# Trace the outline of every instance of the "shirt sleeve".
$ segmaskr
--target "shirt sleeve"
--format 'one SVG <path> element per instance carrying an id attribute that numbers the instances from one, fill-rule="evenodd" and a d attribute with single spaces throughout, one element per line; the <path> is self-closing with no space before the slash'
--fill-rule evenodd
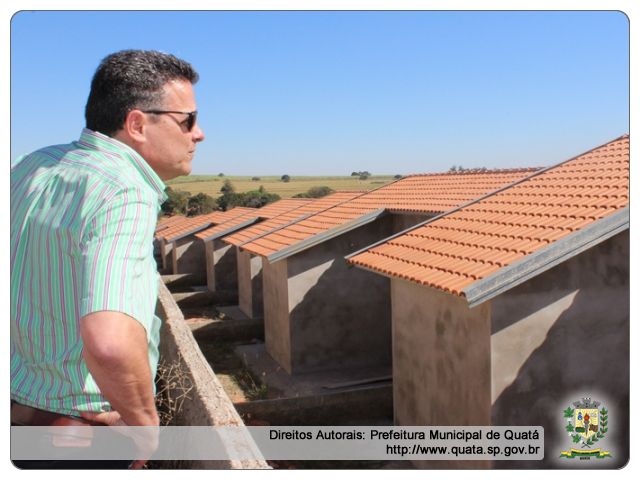
<path id="1" fill-rule="evenodd" d="M 157 216 L 157 206 L 138 190 L 126 190 L 117 194 L 100 209 L 86 228 L 81 242 L 82 262 L 80 317 L 99 311 L 117 311 L 132 317 L 142 324 L 149 333 L 153 320 L 158 291 L 158 277 L 153 252 L 153 237 Z"/>

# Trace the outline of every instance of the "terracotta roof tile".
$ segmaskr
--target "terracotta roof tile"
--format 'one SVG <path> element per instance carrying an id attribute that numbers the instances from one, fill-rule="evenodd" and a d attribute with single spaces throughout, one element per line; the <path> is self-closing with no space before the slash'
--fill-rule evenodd
<path id="1" fill-rule="evenodd" d="M 228 215 L 220 218 L 214 225 L 195 234 L 196 238 L 205 239 L 224 231 L 228 230 L 249 220 L 257 218 L 269 219 L 291 210 L 305 205 L 309 203 L 308 199 L 283 199 L 264 206 L 260 208 L 252 208 L 236 207 L 226 212 L 220 212 Z"/>
<path id="2" fill-rule="evenodd" d="M 195 234 L 195 237 L 204 240 L 220 234 L 243 224 L 248 221 L 254 220 L 260 218 L 255 211 L 250 213 L 245 213 L 227 221 L 208 228 Z"/>
<path id="3" fill-rule="evenodd" d="M 248 212 L 255 212 L 257 209 L 237 207 L 225 212 L 217 211 L 207 214 L 200 215 L 192 217 L 181 217 L 185 219 L 159 231 L 156 235 L 157 238 L 163 238 L 167 242 L 171 242 L 189 233 L 193 233 L 203 229 L 210 225 L 213 225 L 224 222 Z"/>
<path id="4" fill-rule="evenodd" d="M 171 226 L 184 222 L 188 218 L 181 215 L 174 215 L 169 217 L 163 217 L 159 219 L 155 230 L 156 233 Z"/>
<path id="5" fill-rule="evenodd" d="M 313 199 L 299 198 L 291 198 L 287 199 L 278 200 L 256 210 L 260 218 L 269 219 L 277 216 L 310 203 Z"/>
<path id="6" fill-rule="evenodd" d="M 363 252 L 349 259 L 350 263 L 391 276 L 402 278 L 459 295 L 466 287 L 510 264 L 627 206 L 629 197 L 629 136 L 624 136 L 573 159 L 544 171 L 537 173 L 505 190 L 498 192 Z M 408 271 L 406 265 L 414 265 Z"/>
<path id="7" fill-rule="evenodd" d="M 264 222 L 251 226 L 233 234 L 225 237 L 222 240 L 233 245 L 238 246 L 249 241 L 255 240 L 294 221 L 327 209 L 358 196 L 363 192 L 344 191 L 340 191 L 318 199 L 305 199 L 307 202 L 282 214 L 275 216 Z"/>
<path id="8" fill-rule="evenodd" d="M 423 174 L 406 177 L 370 192 L 365 192 L 344 201 L 332 208 L 325 209 L 308 218 L 301 219 L 290 225 L 281 224 L 278 229 L 266 235 L 266 238 L 276 240 L 269 252 L 264 243 L 257 243 L 244 237 L 245 243 L 238 241 L 239 237 L 234 238 L 226 237 L 224 240 L 235 244 L 252 253 L 264 255 L 265 250 L 270 255 L 334 228 L 381 209 L 385 209 L 391 212 L 414 213 L 429 215 L 439 214 L 500 188 L 524 177 L 538 169 L 523 169 L 453 173 Z"/>

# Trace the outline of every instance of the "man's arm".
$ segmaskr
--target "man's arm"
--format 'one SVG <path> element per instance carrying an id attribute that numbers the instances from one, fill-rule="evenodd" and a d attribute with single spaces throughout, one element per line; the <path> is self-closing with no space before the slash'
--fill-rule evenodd
<path id="1" fill-rule="evenodd" d="M 143 326 L 133 318 L 123 313 L 112 311 L 99 311 L 84 316 L 80 321 L 80 333 L 84 342 L 83 357 L 93 377 L 103 394 L 128 426 L 157 426 L 159 422 L 154 400 L 153 387 L 148 357 L 146 332 Z"/>

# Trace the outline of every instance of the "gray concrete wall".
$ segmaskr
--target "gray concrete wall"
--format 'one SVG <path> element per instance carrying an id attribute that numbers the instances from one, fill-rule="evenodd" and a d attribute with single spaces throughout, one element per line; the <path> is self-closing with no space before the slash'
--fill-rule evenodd
<path id="1" fill-rule="evenodd" d="M 612 459 L 607 459 L 607 469 L 623 465 L 628 457 L 629 371 L 629 231 L 620 234 L 507 292 L 492 300 L 492 366 L 493 372 L 492 411 L 493 423 L 497 425 L 540 425 L 544 427 L 547 456 L 542 464 L 548 467 L 566 466 L 567 461 L 558 459 L 560 451 L 572 448 L 565 431 L 561 411 L 586 394 L 605 403 L 610 412 L 611 421 L 609 432 L 600 444 L 615 452 Z M 541 462 L 519 462 L 521 466 L 540 468 Z"/>
<path id="2" fill-rule="evenodd" d="M 394 223 L 393 230 L 394 232 L 398 232 L 409 228 L 415 225 L 428 219 L 433 217 L 433 215 L 411 214 L 393 214 L 393 219 Z"/>
<path id="3" fill-rule="evenodd" d="M 388 279 L 372 273 L 349 267 L 344 261 L 344 256 L 393 234 L 424 219 L 423 215 L 386 215 L 373 222 L 317 245 L 287 259 L 287 285 L 274 288 L 269 284 L 273 282 L 272 275 L 263 270 L 265 333 L 266 350 L 290 373 L 301 373 L 342 368 L 375 367 L 389 366 L 391 362 L 391 316 Z M 284 296 L 277 302 L 270 297 L 275 294 Z"/>
<path id="4" fill-rule="evenodd" d="M 189 236 L 175 241 L 171 250 L 172 262 L 172 274 L 186 273 L 193 274 L 194 280 L 203 283 L 206 281 L 205 258 L 203 243 L 199 240 L 192 236 Z"/>
<path id="5" fill-rule="evenodd" d="M 291 364 L 291 334 L 288 305 L 289 305 L 288 296 L 287 259 L 271 264 L 263 257 L 262 261 L 264 308 L 265 340 L 265 347 L 270 356 L 276 361 L 290 374 L 292 373 Z"/>
<path id="6" fill-rule="evenodd" d="M 213 251 L 213 241 L 205 241 L 203 242 L 205 254 L 205 267 L 207 280 L 206 281 L 207 289 L 211 292 L 216 292 L 215 283 L 214 254 Z"/>
<path id="7" fill-rule="evenodd" d="M 172 257 L 171 250 L 174 244 L 170 243 L 166 243 L 164 239 L 159 239 L 159 245 L 160 253 L 162 264 L 162 273 L 171 273 L 173 269 L 172 262 Z"/>
<path id="8" fill-rule="evenodd" d="M 250 318 L 259 318 L 263 316 L 262 267 L 262 261 L 261 257 L 252 255 L 248 252 L 242 251 L 236 246 L 238 281 L 238 286 L 239 308 Z"/>
<path id="9" fill-rule="evenodd" d="M 298 373 L 348 367 L 370 367 L 391 365 L 391 317 L 388 279 L 372 273 L 347 266 L 342 257 L 393 233 L 394 219 L 389 215 L 369 224 L 318 245 L 289 258 L 288 269 L 289 308 L 291 335 L 291 367 L 293 372 Z"/>
<path id="10" fill-rule="evenodd" d="M 238 275 L 237 268 L 236 247 L 225 243 L 216 238 L 213 242 L 213 264 L 215 284 L 215 291 L 230 291 L 237 292 L 238 288 Z"/>
<path id="11" fill-rule="evenodd" d="M 465 299 L 399 279 L 391 279 L 391 289 L 393 320 L 393 365 L 394 421 L 395 425 L 491 425 L 490 307 L 487 303 L 469 310 Z M 487 462 L 466 461 L 462 462 L 438 461 L 434 462 L 414 462 L 417 466 L 427 468 L 483 468 L 488 466 Z"/>
<path id="12" fill-rule="evenodd" d="M 161 331 L 160 348 L 161 360 L 170 365 L 176 364 L 188 376 L 188 380 L 193 388 L 189 391 L 188 397 L 182 404 L 182 409 L 177 413 L 171 425 L 186 426 L 231 426 L 244 425 L 241 419 L 210 366 L 198 347 L 181 313 L 167 288 L 161 283 L 156 314 L 164 321 Z M 173 462 L 164 462 L 174 467 L 183 468 L 219 468 L 247 469 L 270 468 L 255 446 L 249 435 L 241 442 L 234 442 L 233 448 L 239 448 L 257 453 L 255 460 L 248 461 L 226 460 L 196 461 L 182 461 L 177 465 Z M 175 392 L 171 398 L 175 398 L 183 392 Z"/>

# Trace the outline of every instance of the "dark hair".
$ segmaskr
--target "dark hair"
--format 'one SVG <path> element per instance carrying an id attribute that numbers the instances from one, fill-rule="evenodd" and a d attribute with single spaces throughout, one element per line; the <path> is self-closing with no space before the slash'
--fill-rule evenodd
<path id="1" fill-rule="evenodd" d="M 85 110 L 86 128 L 111 136 L 122 128 L 127 114 L 135 108 L 148 109 L 160 107 L 163 96 L 163 87 L 167 82 L 177 79 L 183 79 L 195 84 L 198 79 L 198 74 L 189 63 L 169 54 L 154 51 L 132 50 L 124 50 L 110 55 L 104 58 L 95 72 Z"/>

